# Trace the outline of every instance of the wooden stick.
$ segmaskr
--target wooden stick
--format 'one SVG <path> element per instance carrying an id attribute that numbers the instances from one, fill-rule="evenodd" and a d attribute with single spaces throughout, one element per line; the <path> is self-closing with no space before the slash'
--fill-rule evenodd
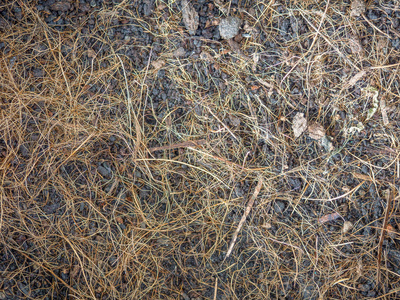
<path id="1" fill-rule="evenodd" d="M 263 182 L 262 178 L 260 178 L 252 196 L 249 201 L 245 211 L 234 234 L 224 260 L 228 258 L 230 255 L 233 249 L 235 243 L 237 239 L 239 233 L 246 219 L 250 212 L 255 200 L 257 197 L 262 187 Z"/>
<path id="2" fill-rule="evenodd" d="M 214 298 L 212 299 L 217 300 L 217 296 L 218 282 L 218 277 L 216 277 L 215 279 L 214 294 Z"/>

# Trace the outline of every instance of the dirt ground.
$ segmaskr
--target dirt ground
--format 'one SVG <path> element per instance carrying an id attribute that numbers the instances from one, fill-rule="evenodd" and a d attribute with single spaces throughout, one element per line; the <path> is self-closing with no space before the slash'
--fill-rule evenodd
<path id="1" fill-rule="evenodd" d="M 400 161 L 400 3 L 396 1 L 229 0 L 199 1 L 163 0 L 68 0 L 0 1 L 0 299 L 400 299 L 400 210 L 399 203 Z"/>

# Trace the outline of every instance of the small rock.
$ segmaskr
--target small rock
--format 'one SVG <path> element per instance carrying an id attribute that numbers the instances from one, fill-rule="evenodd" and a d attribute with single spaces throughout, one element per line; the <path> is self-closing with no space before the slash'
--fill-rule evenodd
<path id="1" fill-rule="evenodd" d="M 108 178 L 112 176 L 110 176 L 111 174 L 111 169 L 107 168 L 104 167 L 100 165 L 99 167 L 98 165 L 98 171 L 102 176 Z"/>
<path id="2" fill-rule="evenodd" d="M 309 135 L 309 137 L 315 140 L 319 140 L 323 138 L 325 135 L 325 130 L 323 126 L 321 124 L 317 123 L 312 123 L 314 124 L 309 125 L 308 129 Z"/>
<path id="3" fill-rule="evenodd" d="M 181 47 L 177 49 L 173 52 L 173 56 L 177 58 L 184 57 L 186 53 L 185 49 L 182 47 Z"/>
<path id="4" fill-rule="evenodd" d="M 43 69 L 37 68 L 36 68 L 32 70 L 33 76 L 37 78 L 39 78 L 44 77 L 44 73 Z"/>
<path id="5" fill-rule="evenodd" d="M 283 212 L 285 208 L 285 204 L 281 201 L 275 201 L 274 208 L 275 212 L 280 213 L 282 213 Z"/>
<path id="6" fill-rule="evenodd" d="M 190 300 L 190 297 L 184 292 L 182 292 L 181 295 L 184 300 Z"/>
<path id="7" fill-rule="evenodd" d="M 149 16 L 153 13 L 154 7 L 154 2 L 156 1 L 149 0 L 145 0 L 144 3 L 144 14 L 147 18 Z"/>
<path id="8" fill-rule="evenodd" d="M 334 148 L 332 143 L 328 137 L 326 136 L 325 136 L 319 140 L 319 144 L 324 148 L 326 152 L 330 152 L 335 149 Z"/>
<path id="9" fill-rule="evenodd" d="M 229 39 L 233 38 L 238 34 L 240 25 L 241 25 L 241 21 L 239 18 L 230 16 L 230 17 L 221 20 L 219 27 L 220 35 L 222 39 Z"/>

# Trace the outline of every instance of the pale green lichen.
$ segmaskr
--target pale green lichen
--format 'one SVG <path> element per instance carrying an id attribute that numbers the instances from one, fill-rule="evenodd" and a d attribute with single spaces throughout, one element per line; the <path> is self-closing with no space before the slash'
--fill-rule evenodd
<path id="1" fill-rule="evenodd" d="M 351 135 L 357 132 L 358 133 L 362 131 L 365 127 L 361 122 L 357 122 L 359 123 L 355 126 L 353 126 L 347 129 L 346 133 L 348 134 L 346 135 Z"/>
<path id="2" fill-rule="evenodd" d="M 367 121 L 372 118 L 378 109 L 379 105 L 379 102 L 378 97 L 379 93 L 377 89 L 373 87 L 368 87 L 364 89 L 363 90 L 369 94 L 372 94 L 372 107 L 368 110 L 366 120 Z"/>

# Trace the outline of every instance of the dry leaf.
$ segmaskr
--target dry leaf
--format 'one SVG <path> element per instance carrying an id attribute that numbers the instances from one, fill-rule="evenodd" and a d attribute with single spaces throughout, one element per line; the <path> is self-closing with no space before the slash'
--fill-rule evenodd
<path id="1" fill-rule="evenodd" d="M 156 61 L 154 61 L 151 63 L 153 67 L 157 70 L 161 68 L 165 65 L 166 62 L 164 60 L 160 59 Z"/>
<path id="2" fill-rule="evenodd" d="M 220 22 L 220 20 L 218 19 L 208 19 L 206 22 L 204 29 L 205 27 L 205 29 L 212 26 L 218 26 Z"/>
<path id="3" fill-rule="evenodd" d="M 353 226 L 352 222 L 348 221 L 344 222 L 342 230 L 342 234 L 343 232 L 344 234 L 351 230 Z"/>
<path id="4" fill-rule="evenodd" d="M 349 45 L 351 50 L 353 54 L 355 54 L 359 53 L 363 51 L 363 48 L 359 39 L 357 36 L 352 36 L 349 40 Z"/>
<path id="5" fill-rule="evenodd" d="M 353 86 L 366 75 L 367 72 L 364 70 L 361 71 L 356 74 L 350 79 L 346 85 L 346 88 L 349 88 Z"/>
<path id="6" fill-rule="evenodd" d="M 295 138 L 297 138 L 306 130 L 307 126 L 307 121 L 304 116 L 304 113 L 297 113 L 294 118 L 292 127 L 294 134 Z"/>
<path id="7" fill-rule="evenodd" d="M 388 44 L 388 39 L 385 37 L 380 37 L 379 39 L 378 37 L 378 42 L 376 47 L 376 51 L 379 53 L 386 54 L 386 52 Z"/>
<path id="8" fill-rule="evenodd" d="M 351 9 L 350 16 L 355 17 L 359 16 L 365 12 L 366 10 L 366 6 L 364 0 L 353 0 L 351 4 Z"/>
<path id="9" fill-rule="evenodd" d="M 200 58 L 203 60 L 210 62 L 215 62 L 215 61 L 211 54 L 208 52 L 204 50 L 200 53 Z"/>
<path id="10" fill-rule="evenodd" d="M 79 265 L 74 265 L 73 270 L 72 268 L 71 276 L 72 278 L 76 278 L 77 277 L 80 270 L 81 269 Z"/>
<path id="11" fill-rule="evenodd" d="M 198 30 L 199 22 L 199 16 L 198 14 L 191 3 L 186 0 L 182 0 L 181 2 L 182 8 L 182 15 L 183 21 L 187 30 L 188 30 L 190 35 L 195 35 L 197 28 Z"/>
<path id="12" fill-rule="evenodd" d="M 271 229 L 272 227 L 271 223 L 270 222 L 266 222 L 261 226 L 265 229 Z"/>
<path id="13" fill-rule="evenodd" d="M 320 218 L 319 218 L 318 222 L 322 224 L 330 221 L 333 221 L 339 218 L 340 217 L 341 217 L 339 213 L 335 212 L 336 213 L 329 214 L 324 216 Z"/>
<path id="14" fill-rule="evenodd" d="M 395 229 L 392 225 L 388 224 L 386 227 L 387 233 L 389 237 L 393 239 L 397 237 L 396 236 L 397 233 Z"/>
<path id="15" fill-rule="evenodd" d="M 309 137 L 315 140 L 321 140 L 326 134 L 326 132 L 324 128 L 321 124 L 317 123 L 312 123 L 308 128 L 308 133 Z"/>
<path id="16" fill-rule="evenodd" d="M 167 7 L 164 3 L 160 2 L 157 4 L 157 8 L 155 9 L 160 10 L 162 10 L 166 8 Z"/>

